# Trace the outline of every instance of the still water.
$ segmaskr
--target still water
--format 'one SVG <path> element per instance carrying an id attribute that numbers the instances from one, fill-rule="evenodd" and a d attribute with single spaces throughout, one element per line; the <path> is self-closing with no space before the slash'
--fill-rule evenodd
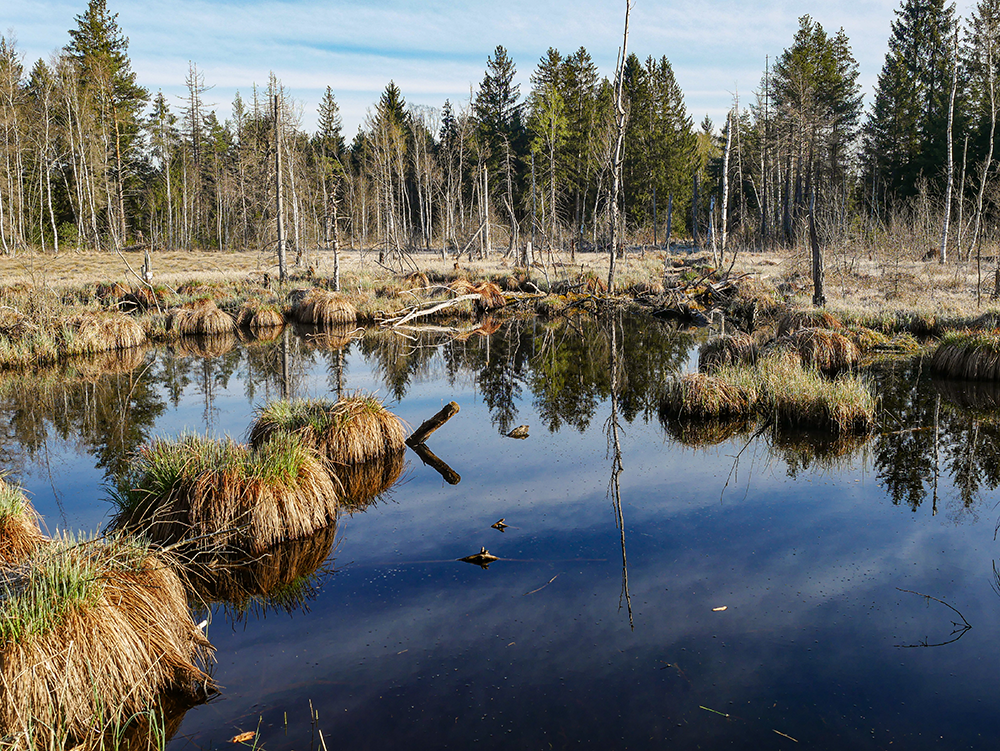
<path id="1" fill-rule="evenodd" d="M 0 380 L 0 458 L 14 479 L 23 482 L 49 529 L 98 530 L 108 517 L 107 488 L 141 442 L 187 430 L 242 437 L 255 407 L 284 393 L 308 398 L 375 390 L 413 428 L 452 399 L 462 411 L 428 440 L 429 448 L 462 477 L 452 485 L 410 451 L 400 481 L 368 508 L 340 518 L 325 564 L 286 596 L 210 606 L 208 635 L 217 649 L 218 698 L 186 712 L 170 748 L 216 748 L 248 730 L 268 749 L 320 748 L 320 731 L 328 748 L 665 748 L 994 748 L 1000 735 L 1000 596 L 997 589 L 1000 396 L 993 390 L 932 382 L 916 360 L 879 366 L 868 371 L 883 397 L 879 434 L 867 441 L 831 442 L 742 426 L 698 432 L 659 421 L 657 392 L 667 374 L 693 368 L 698 339 L 644 320 L 507 323 L 491 336 L 455 340 L 442 333 L 379 334 L 353 340 L 289 336 L 269 344 L 152 350 L 132 357 Z M 484 569 L 455 560 L 484 548 L 501 559 Z M 518 441 L 503 434 L 524 423 L 531 437 Z"/>

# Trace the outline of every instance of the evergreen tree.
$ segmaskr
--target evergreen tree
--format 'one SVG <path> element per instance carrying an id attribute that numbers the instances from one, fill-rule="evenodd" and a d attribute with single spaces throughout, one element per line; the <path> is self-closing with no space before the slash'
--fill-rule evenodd
<path id="1" fill-rule="evenodd" d="M 513 83 L 516 72 L 516 68 L 503 46 L 498 45 L 492 57 L 488 58 L 486 72 L 473 102 L 473 113 L 478 126 L 478 139 L 491 172 L 498 171 L 504 163 L 508 147 L 516 154 L 524 154 L 524 128 L 522 122 L 522 106 L 519 85 Z"/>
<path id="2" fill-rule="evenodd" d="M 339 107 L 336 101 L 331 87 L 327 86 L 319 106 L 319 112 L 318 127 L 315 139 L 315 143 L 320 147 L 324 154 L 333 157 L 338 157 L 345 150 L 345 142 L 342 133 L 342 122 Z"/>
<path id="3" fill-rule="evenodd" d="M 951 78 L 951 43 L 956 27 L 953 5 L 946 5 L 944 0 L 903 0 L 902 6 L 897 10 L 885 62 L 878 79 L 874 105 L 865 127 L 866 182 L 877 184 L 881 195 L 907 196 L 915 193 L 920 176 L 935 182 L 943 172 L 947 147 L 946 138 Z"/>
<path id="4" fill-rule="evenodd" d="M 125 204 L 126 183 L 135 176 L 141 161 L 141 113 L 148 99 L 148 90 L 138 85 L 128 55 L 128 38 L 123 35 L 117 23 L 118 15 L 109 13 L 105 0 L 89 0 L 87 10 L 81 15 L 76 17 L 77 27 L 69 32 L 71 40 L 66 49 L 76 62 L 79 77 L 84 87 L 92 95 L 97 120 L 109 146 L 108 177 L 114 181 L 117 189 L 117 217 L 112 226 L 117 230 L 119 242 L 124 242 L 127 235 L 126 219 L 128 215 Z"/>

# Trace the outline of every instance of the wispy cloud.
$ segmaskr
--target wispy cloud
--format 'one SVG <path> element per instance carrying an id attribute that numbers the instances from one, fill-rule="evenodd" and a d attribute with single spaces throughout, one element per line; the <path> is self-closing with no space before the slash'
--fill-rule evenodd
<path id="1" fill-rule="evenodd" d="M 156 1 L 128 4 L 111 0 L 110 7 L 130 41 L 130 55 L 143 86 L 181 96 L 190 60 L 204 73 L 219 114 L 226 117 L 236 89 L 246 94 L 254 83 L 265 84 L 272 70 L 301 103 L 304 127 L 314 127 L 316 106 L 326 85 L 335 89 L 348 135 L 353 133 L 390 79 L 396 82 L 409 102 L 440 107 L 446 98 L 463 102 L 482 77 L 487 58 L 499 43 L 505 46 L 519 67 L 518 81 L 526 94 L 532 68 L 550 45 L 566 53 L 586 46 L 604 75 L 611 75 L 620 46 L 624 2 L 532 0 L 511 0 L 507 3 L 394 0 L 373 3 L 368 0 L 262 0 L 258 2 Z M 633 10 L 629 48 L 642 57 L 665 55 L 673 65 L 693 118 L 698 122 L 706 113 L 719 122 L 737 89 L 748 98 L 760 80 L 766 55 L 773 59 L 791 42 L 800 15 L 809 13 L 830 31 L 844 27 L 861 68 L 861 82 L 869 99 L 880 68 L 896 3 L 889 0 L 835 0 L 810 6 L 788 0 L 747 3 L 734 0 L 636 0 Z M 6 22 L 29 62 L 65 45 L 76 15 L 85 11 L 86 1 L 27 0 L 8 8 Z M 972 2 L 962 0 L 957 9 L 966 14 Z"/>

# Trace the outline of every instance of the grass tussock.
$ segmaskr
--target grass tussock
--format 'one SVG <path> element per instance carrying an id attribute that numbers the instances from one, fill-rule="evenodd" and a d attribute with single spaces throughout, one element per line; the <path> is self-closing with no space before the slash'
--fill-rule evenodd
<path id="1" fill-rule="evenodd" d="M 320 289 L 312 289 L 307 292 L 296 301 L 292 310 L 292 315 L 298 323 L 311 324 L 323 328 L 351 323 L 357 320 L 358 312 L 354 305 L 343 294 Z"/>
<path id="2" fill-rule="evenodd" d="M 336 401 L 320 399 L 314 400 L 285 400 L 275 401 L 257 410 L 255 419 L 249 430 L 249 443 L 255 446 L 266 442 L 277 434 L 293 434 L 299 437 L 305 445 L 315 450 L 328 462 L 334 464 L 352 464 L 367 461 L 403 449 L 405 436 L 402 424 L 375 396 L 358 394 Z"/>
<path id="3" fill-rule="evenodd" d="M 47 539 L 41 531 L 38 516 L 21 488 L 7 482 L 0 476 L 0 567 L 7 568 L 19 565 L 42 546 Z"/>
<path id="4" fill-rule="evenodd" d="M 756 411 L 760 396 L 757 385 L 752 378 L 747 377 L 751 371 L 728 367 L 713 375 L 701 373 L 687 374 L 671 380 L 668 384 L 660 403 L 661 420 L 672 418 L 688 418 L 698 420 L 721 418 L 739 418 L 749 416 Z"/>
<path id="5" fill-rule="evenodd" d="M 281 310 L 277 305 L 262 303 L 257 300 L 247 300 L 239 309 L 235 319 L 236 325 L 240 328 L 249 330 L 255 334 L 262 332 L 269 332 L 285 325 L 285 319 Z"/>
<path id="6" fill-rule="evenodd" d="M 233 333 L 235 324 L 231 316 L 217 307 L 216 303 L 210 298 L 204 297 L 186 304 L 170 312 L 167 324 L 168 329 L 173 329 L 183 336 L 198 335 L 221 335 Z"/>
<path id="7" fill-rule="evenodd" d="M 767 402 L 776 424 L 796 428 L 813 428 L 827 431 L 833 434 L 865 433 L 873 429 L 877 400 L 870 388 L 857 376 L 848 374 L 833 379 L 825 378 L 815 368 L 805 367 L 789 357 L 776 357 L 763 360 L 758 368 L 767 396 Z"/>
<path id="8" fill-rule="evenodd" d="M 737 332 L 733 334 L 716 337 L 703 344 L 699 350 L 698 366 L 700 371 L 707 373 L 713 373 L 725 366 L 740 365 L 752 365 L 756 362 L 758 355 L 758 350 L 755 340 L 749 335 L 742 332 Z"/>
<path id="9" fill-rule="evenodd" d="M 295 435 L 277 433 L 251 447 L 227 439 L 219 441 L 188 434 L 177 440 L 158 440 L 140 450 L 126 475 L 120 479 L 112 498 L 117 510 L 110 527 L 113 531 L 140 532 L 159 545 L 187 542 L 199 550 L 227 548 L 257 553 L 278 542 L 305 537 L 329 525 L 336 518 L 338 494 L 333 482 L 317 455 Z"/>
<path id="10" fill-rule="evenodd" d="M 776 331 L 776 337 L 780 338 L 804 329 L 825 329 L 838 331 L 843 328 L 843 324 L 834 316 L 827 311 L 817 310 L 802 310 L 786 314 L 779 320 Z"/>
<path id="11" fill-rule="evenodd" d="M 858 346 L 852 339 L 837 331 L 825 328 L 809 328 L 798 330 L 780 337 L 770 344 L 764 354 L 770 356 L 783 353 L 795 354 L 806 368 L 814 368 L 827 373 L 832 373 L 855 368 L 860 364 L 861 352 Z"/>
<path id="12" fill-rule="evenodd" d="M 66 353 L 70 355 L 87 354 L 116 350 L 125 350 L 138 347 L 146 342 L 146 335 L 141 325 L 133 318 L 121 312 L 88 311 L 73 316 L 67 320 L 64 331 Z"/>
<path id="13" fill-rule="evenodd" d="M 992 381 L 1000 380 L 1000 330 L 966 330 L 947 333 L 932 354 L 931 363 L 932 370 L 939 375 L 954 379 Z"/>
<path id="14" fill-rule="evenodd" d="M 19 738 L 24 748 L 49 748 L 91 742 L 108 731 L 124 727 L 166 691 L 202 698 L 211 680 L 201 667 L 210 656 L 211 645 L 191 620 L 184 587 L 171 564 L 131 538 L 86 542 L 63 537 L 42 549 L 20 567 L 6 571 L 0 580 L 0 727 Z"/>

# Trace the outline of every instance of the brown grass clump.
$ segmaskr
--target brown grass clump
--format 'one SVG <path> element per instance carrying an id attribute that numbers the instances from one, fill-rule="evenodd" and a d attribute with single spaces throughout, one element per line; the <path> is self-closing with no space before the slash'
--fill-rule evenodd
<path id="1" fill-rule="evenodd" d="M 80 354 L 87 354 L 112 350 L 123 350 L 138 347 L 146 341 L 146 335 L 142 327 L 134 318 L 119 312 L 106 312 L 88 311 L 74 316 L 67 320 L 64 329 L 66 353 L 71 355 Z"/>
<path id="2" fill-rule="evenodd" d="M 305 445 L 316 450 L 328 463 L 349 464 L 367 461 L 403 449 L 405 437 L 402 424 L 375 396 L 358 394 L 335 402 L 330 400 L 309 400 L 275 401 L 257 410 L 255 419 L 249 430 L 249 443 L 255 446 L 270 440 L 275 434 L 294 434 L 300 437 Z"/>
<path id="3" fill-rule="evenodd" d="M 993 381 L 1000 380 L 1000 330 L 983 331 L 965 330 L 946 334 L 942 339 L 931 359 L 931 367 L 934 372 L 945 377 L 959 379 Z"/>
<path id="4" fill-rule="evenodd" d="M 430 281 L 426 273 L 418 271 L 405 276 L 402 280 L 406 289 L 424 291 L 430 286 Z"/>
<path id="5" fill-rule="evenodd" d="M 142 448 L 112 497 L 118 510 L 110 526 L 111 530 L 140 532 L 159 545 L 186 542 L 201 550 L 228 548 L 256 554 L 277 542 L 305 537 L 329 525 L 337 515 L 337 491 L 329 475 L 313 451 L 296 436 L 278 433 L 250 448 L 228 439 L 217 441 L 188 434 L 176 441 L 158 440 Z"/>
<path id="6" fill-rule="evenodd" d="M 236 325 L 241 328 L 247 329 L 256 334 L 263 331 L 270 331 L 284 326 L 285 322 L 283 313 L 276 305 L 264 304 L 256 300 L 248 300 L 240 307 L 235 319 Z"/>
<path id="7" fill-rule="evenodd" d="M 854 341 L 837 331 L 823 328 L 813 328 L 799 330 L 778 338 L 768 346 L 766 355 L 784 352 L 796 354 L 804 367 L 812 367 L 828 373 L 855 368 L 860 363 L 861 353 Z"/>
<path id="8" fill-rule="evenodd" d="M 21 748 L 60 748 L 98 740 L 101 735 L 124 727 L 165 692 L 178 692 L 197 700 L 213 683 L 201 667 L 211 654 L 211 645 L 191 620 L 184 587 L 169 563 L 143 545 L 126 537 L 106 542 L 79 542 L 65 537 L 39 551 L 22 566 L 0 575 L 0 729 Z"/>
<path id="9" fill-rule="evenodd" d="M 405 452 L 401 450 L 393 450 L 378 458 L 365 462 L 353 464 L 332 464 L 330 468 L 331 472 L 341 485 L 342 491 L 341 501 L 346 510 L 351 513 L 363 510 L 388 491 L 399 479 L 405 467 Z"/>
<path id="10" fill-rule="evenodd" d="M 738 378 L 738 369 L 725 369 L 716 375 L 707 375 L 702 373 L 686 374 L 670 381 L 661 400 L 659 409 L 662 421 L 673 417 L 701 419 L 743 417 L 751 415 L 756 409 L 760 394 L 750 380 Z"/>
<path id="11" fill-rule="evenodd" d="M 357 311 L 353 304 L 342 294 L 319 289 L 312 289 L 307 292 L 295 304 L 292 311 L 293 318 L 300 323 L 312 324 L 323 328 L 355 322 L 357 318 Z"/>
<path id="12" fill-rule="evenodd" d="M 218 308 L 213 300 L 209 298 L 201 298 L 192 302 L 187 303 L 171 312 L 167 322 L 167 329 L 172 329 L 185 336 L 196 335 L 210 335 L 233 334 L 235 325 L 231 316 Z"/>
<path id="13" fill-rule="evenodd" d="M 335 523 L 305 538 L 279 543 L 252 557 L 236 555 L 220 556 L 205 564 L 195 564 L 190 571 L 189 580 L 192 595 L 202 604 L 224 602 L 235 620 L 241 620 L 251 613 L 262 615 L 275 608 L 288 612 L 298 610 L 315 592 L 315 584 L 320 575 L 318 572 L 330 556 L 336 540 L 337 527 Z"/>
<path id="14" fill-rule="evenodd" d="M 45 543 L 46 539 L 40 528 L 38 517 L 21 488 L 10 484 L 0 477 L 0 567 L 7 568 L 19 565 Z"/>
<path id="15" fill-rule="evenodd" d="M 713 338 L 701 346 L 699 353 L 698 366 L 700 371 L 707 373 L 713 373 L 725 366 L 738 365 L 752 365 L 757 361 L 758 351 L 756 343 L 751 336 L 742 332 L 737 332 L 731 335 L 725 335 Z"/>
<path id="16" fill-rule="evenodd" d="M 826 311 L 809 310 L 790 313 L 782 317 L 778 323 L 775 337 L 780 338 L 803 329 L 818 329 L 839 330 L 844 327 L 839 320 Z"/>

